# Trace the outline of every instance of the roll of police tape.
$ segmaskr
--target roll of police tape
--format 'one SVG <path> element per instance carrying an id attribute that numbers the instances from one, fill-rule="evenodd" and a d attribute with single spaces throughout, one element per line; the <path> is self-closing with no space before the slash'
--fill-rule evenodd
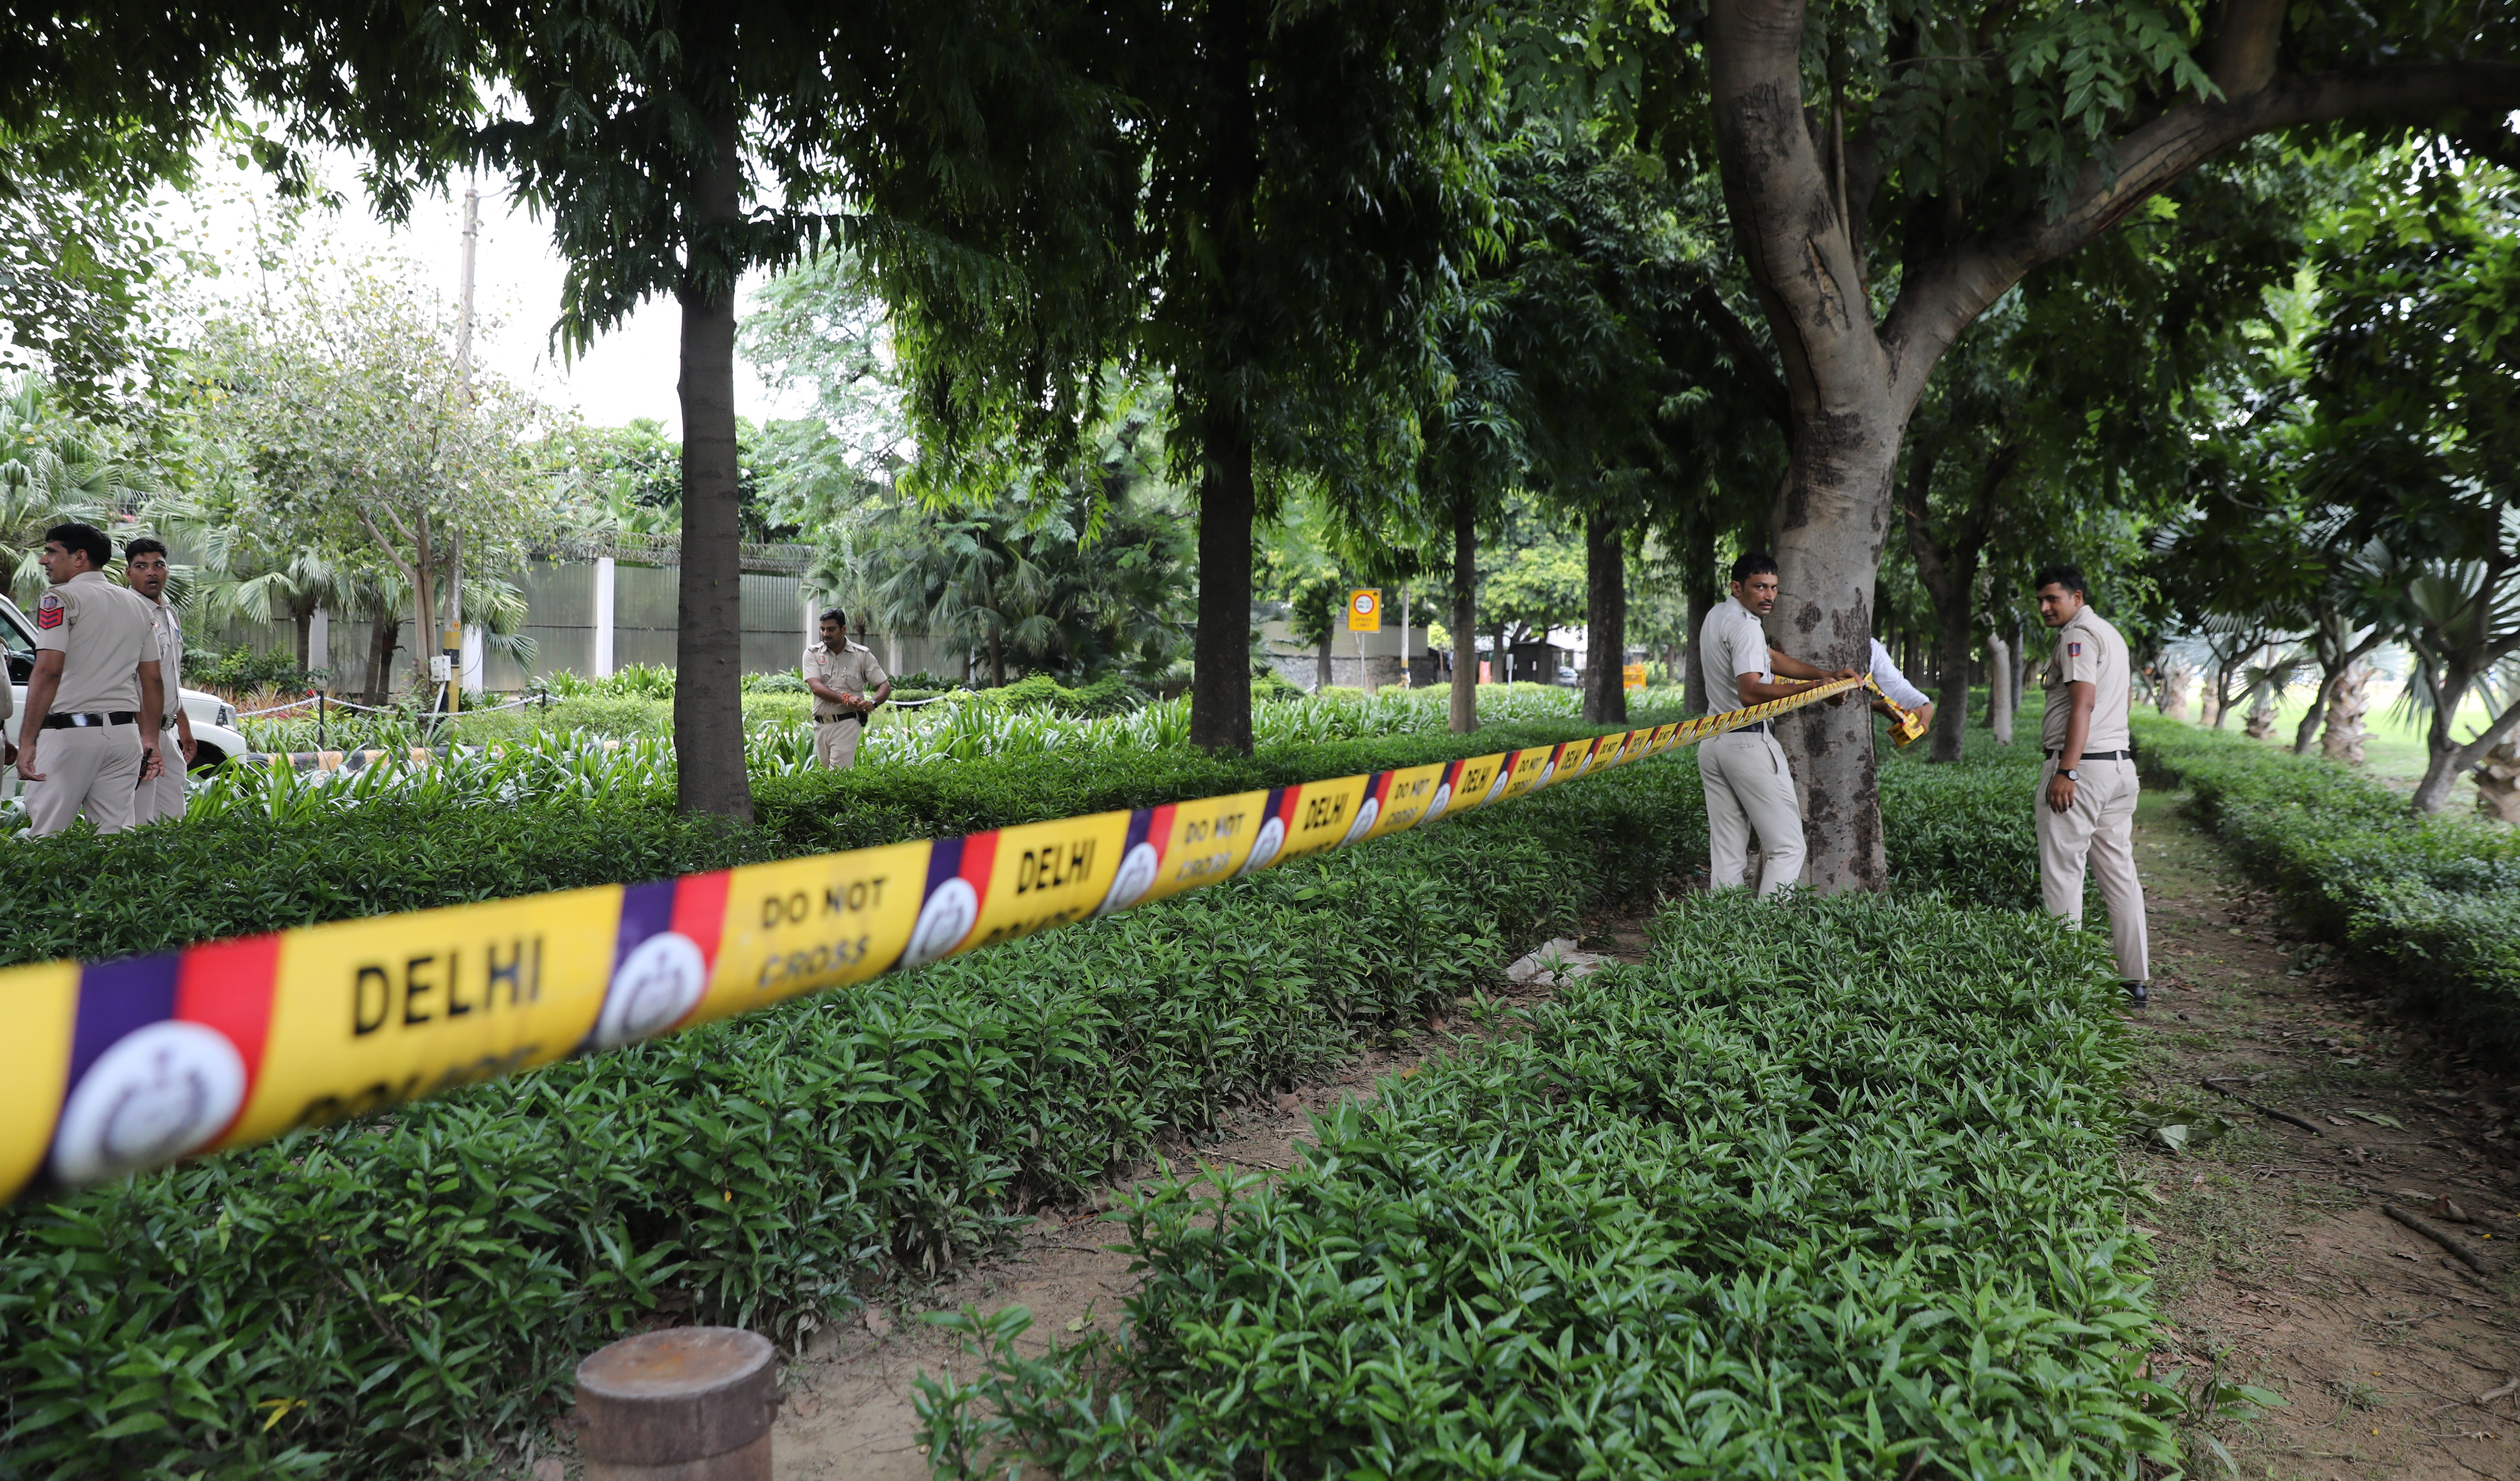
<path id="1" fill-rule="evenodd" d="M 1642 759 L 1857 687 L 1850 679 L 1722 715 L 1444 763 L 687 875 L 322 924 L 105 963 L 61 962 L 0 969 L 0 1203 L 228 1148 L 678 1030 L 1167 897 Z"/>

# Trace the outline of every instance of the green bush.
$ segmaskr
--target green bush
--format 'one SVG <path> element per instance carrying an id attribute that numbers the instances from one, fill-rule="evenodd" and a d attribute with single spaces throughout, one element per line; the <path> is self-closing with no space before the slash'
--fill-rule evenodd
<path id="1" fill-rule="evenodd" d="M 183 670 L 187 688 L 217 690 L 229 694 L 248 694 L 260 689 L 303 690 L 308 684 L 307 672 L 299 666 L 292 651 L 258 651 L 248 646 L 238 646 L 212 656 L 197 653 L 188 654 Z"/>
<path id="2" fill-rule="evenodd" d="M 574 734 L 597 739 L 623 739 L 640 736 L 670 737 L 673 731 L 673 702 L 670 693 L 660 699 L 633 694 L 587 694 L 518 708 L 464 713 L 434 728 L 435 743 L 489 744 L 519 742 L 538 731 Z"/>
<path id="3" fill-rule="evenodd" d="M 781 670 L 767 673 L 747 673 L 741 678 L 741 689 L 745 696 L 762 694 L 810 695 L 800 670 Z"/>
<path id="4" fill-rule="evenodd" d="M 545 684 L 552 695 L 562 697 L 625 697 L 670 701 L 675 696 L 675 670 L 662 665 L 631 664 L 603 679 L 589 679 L 563 669 L 552 675 Z"/>
<path id="5" fill-rule="evenodd" d="M 519 1437 L 553 1414 L 577 1357 L 667 1309 L 794 1338 L 887 1274 L 929 1274 L 990 1242 L 1015 1215 L 1061 1200 L 1144 1154 L 1158 1134 L 1204 1130 L 1224 1105 L 1313 1073 L 1486 983 L 1515 947 L 1573 928 L 1583 909 L 1650 891 L 1705 848 L 1694 779 L 1685 767 L 1647 764 L 1368 846 L 1298 862 L 1183 899 L 660 1041 L 0 1215 L 0 1476 L 426 1475 Z M 648 816 L 631 836 L 592 816 L 572 834 L 585 878 L 650 876 L 743 852 L 718 830 Z M 382 846 L 339 889 L 413 893 Z M 482 891 L 512 886 L 496 851 L 484 851 Z M 419 834 L 424 859 L 453 841 Z M 160 933 L 123 919 L 124 938 Z"/>
<path id="6" fill-rule="evenodd" d="M 1880 783 L 1886 858 L 1893 879 L 1904 888 L 1931 887 L 1974 903 L 2025 910 L 2041 907 L 2035 818 L 2037 783 L 2042 757 L 2034 731 L 2003 747 L 1984 729 L 1969 729 L 1961 763 L 1937 766 L 1926 761 L 1927 741 L 1901 750 L 1881 741 Z"/>
<path id="7" fill-rule="evenodd" d="M 991 1370 L 975 1388 L 922 1379 L 932 1461 L 942 1476 L 998 1474 L 1005 1441 L 1058 1474 L 1447 1478 L 1458 1476 L 2127 1475 L 2134 1454 L 2174 1459 L 2142 1367 L 2153 1318 L 2114 1167 L 2129 1056 L 2103 939 L 2063 931 L 2038 916 L 1856 896 L 1778 909 L 1735 895 L 1692 898 L 1661 914 L 1648 967 L 1605 969 L 1523 1014 L 1523 1031 L 1470 1047 L 1314 1121 L 1316 1145 L 1280 1186 L 1166 1183 L 1128 1211 L 1129 1239 L 1146 1271 L 1125 1341 L 1026 1358 L 1012 1346 L 1021 1317 L 965 1324 L 990 1342 Z"/>
<path id="8" fill-rule="evenodd" d="M 2520 1056 L 2520 830 L 2469 817 L 2411 815 L 2403 795 L 2345 767 L 2244 739 L 2151 716 L 2138 716 L 2138 745 L 2147 776 L 2193 793 L 2194 809 L 2255 873 L 2274 885 L 2288 909 L 2310 933 L 2350 948 L 2416 1005 L 2441 1013 L 2478 1045 L 2506 1058 Z"/>

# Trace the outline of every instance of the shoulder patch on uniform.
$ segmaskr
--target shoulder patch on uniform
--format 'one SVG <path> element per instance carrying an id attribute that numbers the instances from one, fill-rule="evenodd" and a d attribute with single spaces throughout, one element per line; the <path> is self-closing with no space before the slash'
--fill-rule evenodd
<path id="1" fill-rule="evenodd" d="M 66 606 L 57 593 L 48 592 L 39 600 L 35 621 L 40 629 L 49 630 L 61 627 L 66 619 Z"/>
<path id="2" fill-rule="evenodd" d="M 2083 651 L 2083 645 L 2079 642 L 2071 642 L 2067 644 L 2068 656 L 2080 656 Z"/>

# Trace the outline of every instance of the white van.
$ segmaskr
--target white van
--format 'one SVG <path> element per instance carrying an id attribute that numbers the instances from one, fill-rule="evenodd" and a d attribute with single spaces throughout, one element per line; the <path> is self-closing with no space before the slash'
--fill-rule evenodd
<path id="1" fill-rule="evenodd" d="M 180 693 L 184 710 L 190 719 L 197 747 L 191 770 L 198 773 L 216 767 L 231 757 L 245 755 L 248 747 L 236 725 L 233 708 L 214 695 L 186 688 Z M 5 731 L 12 743 L 18 740 L 25 705 L 25 686 L 32 673 L 35 651 L 33 626 L 12 602 L 0 596 L 0 647 L 4 647 L 14 704 Z M 16 796 L 21 788 L 15 769 L 0 773 L 0 798 Z"/>

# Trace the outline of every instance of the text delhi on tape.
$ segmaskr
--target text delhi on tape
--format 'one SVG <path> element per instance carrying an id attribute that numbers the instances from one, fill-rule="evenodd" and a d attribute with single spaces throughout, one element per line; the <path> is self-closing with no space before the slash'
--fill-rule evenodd
<path id="1" fill-rule="evenodd" d="M 1181 893 L 1662 752 L 1857 685 L 1843 680 L 1772 703 L 1660 727 L 1413 768 L 689 875 L 323 924 L 120 961 L 52 963 L 0 970 L 0 1043 L 11 1063 L 0 1083 L 0 1198 L 75 1186 L 380 1110 L 393 1104 L 663 1034 Z"/>

